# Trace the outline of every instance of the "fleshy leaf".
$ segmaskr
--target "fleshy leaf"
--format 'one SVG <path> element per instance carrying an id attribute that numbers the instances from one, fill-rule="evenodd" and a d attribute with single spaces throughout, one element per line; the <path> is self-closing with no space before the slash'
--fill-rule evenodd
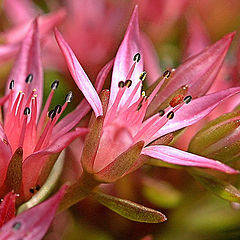
<path id="1" fill-rule="evenodd" d="M 138 7 L 136 6 L 133 13 L 123 40 L 116 55 L 114 63 L 112 78 L 110 93 L 109 108 L 111 107 L 116 97 L 118 90 L 118 83 L 121 81 L 125 81 L 127 76 L 130 69 L 133 64 L 133 58 L 135 54 L 139 53 L 141 54 L 139 35 L 138 12 Z M 143 70 L 143 61 L 142 59 L 137 63 L 134 71 L 131 78 L 132 82 L 132 87 L 127 89 L 122 99 L 120 104 L 122 105 L 128 99 L 124 99 L 124 96 L 129 96 L 132 91 L 139 81 L 139 77 Z M 136 101 L 139 96 L 140 95 L 136 94 L 132 102 Z M 140 94 L 140 87 L 139 92 Z"/>
<path id="2" fill-rule="evenodd" d="M 57 183 L 61 175 L 64 164 L 65 153 L 65 149 L 59 156 L 54 166 L 53 167 L 51 172 L 48 178 L 44 184 L 45 185 L 42 185 L 39 191 L 27 202 L 21 205 L 18 209 L 18 214 L 22 213 L 24 211 L 33 207 L 43 201 L 49 196 L 56 186 Z"/>
<path id="3" fill-rule="evenodd" d="M 23 150 L 20 146 L 15 152 L 13 155 L 8 167 L 6 178 L 4 184 L 8 192 L 9 191 L 14 190 L 14 192 L 19 193 L 20 193 L 22 181 L 22 168 L 23 154 Z"/>
<path id="4" fill-rule="evenodd" d="M 123 176 L 128 173 L 128 172 L 134 164 L 138 159 L 140 155 L 142 149 L 144 145 L 144 141 L 139 141 L 141 142 L 138 142 L 120 155 L 112 162 L 100 171 L 99 172 L 95 174 L 96 179 L 100 181 L 107 182 L 113 182 L 117 180 Z"/>
<path id="5" fill-rule="evenodd" d="M 232 202 L 236 202 L 240 203 L 240 191 L 232 185 L 213 176 L 206 173 L 201 172 L 203 171 L 193 170 L 189 170 L 190 174 L 207 189 L 219 197 L 228 201 Z"/>
<path id="6" fill-rule="evenodd" d="M 160 212 L 146 207 L 139 204 L 133 202 L 108 195 L 98 191 L 92 192 L 92 196 L 100 203 L 115 212 L 124 217 L 133 221 L 149 223 L 159 223 L 167 220 L 166 216 L 164 215 Z"/>
<path id="7" fill-rule="evenodd" d="M 165 124 L 153 137 L 151 140 L 153 141 L 155 139 L 166 134 L 183 128 L 187 126 L 189 126 L 197 122 L 206 116 L 224 100 L 240 92 L 240 87 L 235 87 L 237 88 L 232 88 L 217 92 L 192 100 L 189 104 L 185 104 L 175 115 L 173 119 Z"/>
<path id="8" fill-rule="evenodd" d="M 9 192 L 4 198 L 2 202 L 1 201 L 0 210 L 0 227 L 10 220 L 15 217 L 15 204 L 16 194 L 13 192 Z"/>
<path id="9" fill-rule="evenodd" d="M 239 173 L 238 171 L 220 162 L 190 153 L 171 147 L 162 145 L 157 146 L 157 145 L 153 146 L 150 146 L 143 149 L 142 154 L 147 155 L 154 158 L 159 159 L 168 163 L 179 165 L 197 167 L 209 168 L 224 172 L 230 174 L 235 174 Z"/>
<path id="10" fill-rule="evenodd" d="M 211 86 L 219 71 L 223 63 L 223 61 L 230 45 L 235 34 L 234 33 L 230 33 L 197 55 L 190 58 L 180 66 L 176 70 L 173 77 L 169 81 L 167 85 L 160 91 L 149 106 L 148 114 L 152 115 L 157 107 L 170 95 L 179 88 L 184 85 L 189 85 L 189 94 L 195 98 L 201 96 L 206 93 Z"/>
<path id="11" fill-rule="evenodd" d="M 93 109 L 95 113 L 96 117 L 97 117 L 103 114 L 102 111 L 102 107 L 101 102 L 97 93 L 88 77 L 82 68 L 76 57 L 71 49 L 63 38 L 59 31 L 55 28 L 55 36 L 59 46 L 64 56 L 68 66 L 69 70 L 77 85 L 82 92 Z"/>
<path id="12" fill-rule="evenodd" d="M 66 186 L 63 186 L 55 195 L 46 201 L 24 212 L 1 227 L 0 232 L 0 239 L 16 239 L 33 240 L 31 239 L 37 240 L 41 240 L 47 231 L 54 217 L 57 208 L 66 190 Z"/>
<path id="13" fill-rule="evenodd" d="M 6 93 L 10 92 L 9 91 L 9 86 L 10 82 L 14 79 L 14 97 L 15 99 L 19 91 L 22 91 L 26 94 L 25 98 L 26 100 L 34 88 L 35 90 L 36 88 L 38 97 L 37 106 L 38 112 L 40 111 L 42 102 L 43 88 L 43 76 L 41 60 L 40 55 L 40 45 L 38 33 L 38 23 L 37 18 L 32 24 L 23 42 L 11 72 L 9 76 L 6 89 Z M 33 80 L 31 84 L 28 84 L 25 82 L 26 78 L 29 74 L 33 74 Z"/>

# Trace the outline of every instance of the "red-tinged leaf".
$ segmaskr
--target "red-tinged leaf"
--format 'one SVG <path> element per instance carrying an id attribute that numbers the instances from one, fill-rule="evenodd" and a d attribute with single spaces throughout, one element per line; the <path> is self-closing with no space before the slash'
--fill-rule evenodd
<path id="1" fill-rule="evenodd" d="M 23 150 L 20 146 L 15 152 L 12 157 L 10 162 L 8 168 L 5 181 L 4 184 L 5 189 L 8 191 L 14 190 L 14 192 L 19 193 L 20 193 L 22 181 L 22 168 L 23 154 Z"/>
<path id="2" fill-rule="evenodd" d="M 142 150 L 142 154 L 145 155 L 158 159 L 159 159 L 168 163 L 179 165 L 195 167 L 200 167 L 213 169 L 224 172 L 230 174 L 236 174 L 240 172 L 218 161 L 200 156 L 180 150 L 172 147 L 161 145 L 158 146 L 154 145 L 156 146 L 151 146 L 147 147 Z"/>
<path id="3" fill-rule="evenodd" d="M 169 96 L 175 91 L 184 85 L 189 85 L 189 94 L 195 98 L 201 96 L 205 94 L 211 86 L 217 75 L 223 63 L 223 61 L 230 45 L 235 34 L 234 33 L 230 33 L 214 44 L 197 55 L 190 58 L 184 63 L 176 69 L 173 77 L 169 80 L 167 85 L 162 89 L 154 99 L 150 105 L 148 111 L 148 115 L 153 114 L 156 108 Z"/>
<path id="4" fill-rule="evenodd" d="M 12 156 L 12 152 L 10 144 L 9 144 L 5 133 L 4 132 L 2 125 L 0 123 L 0 167 L 1 171 L 0 178 L 0 187 L 1 187 L 5 179 L 7 171 L 8 166 Z"/>
<path id="5" fill-rule="evenodd" d="M 95 175 L 96 179 L 103 182 L 113 182 L 117 180 L 127 174 L 130 169 L 134 166 L 134 164 L 138 159 L 142 150 L 144 143 L 145 142 L 141 141 L 139 142 L 138 142 L 120 155 L 112 162 L 103 169 L 97 173 Z"/>
<path id="6" fill-rule="evenodd" d="M 52 141 L 58 138 L 69 131 L 89 112 L 91 108 L 86 99 L 83 99 L 82 101 L 73 112 L 70 113 L 65 117 L 54 127 L 53 133 L 53 137 Z M 112 60 L 106 64 L 101 70 L 98 75 L 96 79 L 95 86 L 98 93 L 100 92 L 102 88 L 107 76 L 109 73 L 111 69 L 113 64 L 113 60 Z"/>
<path id="7" fill-rule="evenodd" d="M 52 143 L 46 148 L 42 150 L 35 152 L 26 158 L 23 163 L 23 186 L 24 196 L 28 198 L 29 197 L 31 196 L 29 189 L 35 186 L 37 182 L 38 178 L 41 173 L 41 170 L 46 162 L 47 161 L 49 160 L 49 155 L 51 155 L 60 152 L 65 148 L 76 138 L 82 135 L 84 135 L 88 133 L 88 129 L 84 128 L 81 129 L 81 128 L 66 134 Z"/>
<path id="8" fill-rule="evenodd" d="M 114 63 L 112 78 L 110 93 L 109 108 L 111 107 L 116 97 L 118 90 L 118 83 L 121 81 L 125 81 L 127 76 L 130 69 L 133 64 L 133 58 L 136 53 L 141 53 L 140 44 L 139 32 L 138 15 L 138 7 L 136 6 L 133 13 L 123 40 L 118 50 Z M 133 90 L 135 86 L 139 82 L 139 77 L 143 70 L 143 60 L 141 59 L 139 63 L 137 63 L 134 71 L 131 77 L 132 82 L 132 86 L 127 89 L 121 101 L 121 105 L 125 103 L 128 97 Z M 136 101 L 139 96 L 137 93 L 132 102 Z M 140 94 L 140 87 L 138 92 Z"/>
<path id="9" fill-rule="evenodd" d="M 55 195 L 46 201 L 24 212 L 8 222 L 0 229 L 0 240 L 6 239 L 13 240 L 17 239 L 32 240 L 41 240 L 47 231 L 53 219 L 58 206 L 66 190 L 66 186 L 63 186 Z"/>
<path id="10" fill-rule="evenodd" d="M 4 198 L 0 206 L 0 227 L 10 220 L 15 217 L 15 204 L 16 194 L 12 192 L 9 192 Z"/>
<path id="11" fill-rule="evenodd" d="M 72 50 L 71 49 L 60 33 L 56 28 L 55 30 L 55 36 L 59 46 L 64 56 L 68 66 L 70 72 L 77 85 L 82 92 L 89 103 L 93 109 L 95 113 L 96 117 L 102 115 L 102 107 L 101 102 L 97 93 L 88 77 L 81 66 Z"/>
<path id="12" fill-rule="evenodd" d="M 41 106 L 42 102 L 43 88 L 43 76 L 41 59 L 40 54 L 40 46 L 38 32 L 38 20 L 36 19 L 32 24 L 22 44 L 11 72 L 9 76 L 6 88 L 6 93 L 10 92 L 9 91 L 9 86 L 10 82 L 14 79 L 14 98 L 16 97 L 19 91 L 23 91 L 25 94 L 25 100 L 26 100 L 34 88 L 37 90 L 38 99 L 37 103 L 38 111 L 39 113 Z M 26 78 L 29 74 L 33 74 L 33 79 L 31 84 L 28 84 L 25 82 Z"/>
<path id="13" fill-rule="evenodd" d="M 160 223 L 167 220 L 166 216 L 160 212 L 146 207 L 128 200 L 122 199 L 108 195 L 98 191 L 99 192 L 95 191 L 90 195 L 92 196 L 100 203 L 115 212 L 124 217 L 133 221 L 149 223 Z"/>
<path id="14" fill-rule="evenodd" d="M 201 171 L 195 170 L 189 170 L 190 174 L 207 189 L 219 197 L 225 200 L 232 202 L 236 202 L 240 203 L 240 191 L 232 185 L 213 176 L 205 173 Z"/>
<path id="15" fill-rule="evenodd" d="M 189 104 L 185 104 L 175 115 L 173 119 L 165 124 L 152 138 L 151 141 L 152 141 L 157 138 L 166 134 L 183 128 L 187 126 L 189 126 L 197 122 L 206 116 L 224 100 L 240 92 L 240 87 L 235 87 L 237 88 L 232 88 L 217 92 L 192 100 Z"/>

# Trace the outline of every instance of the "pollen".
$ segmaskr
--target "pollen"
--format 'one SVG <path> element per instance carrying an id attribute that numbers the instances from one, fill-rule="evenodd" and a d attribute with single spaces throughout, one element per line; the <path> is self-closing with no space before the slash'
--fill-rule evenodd
<path id="1" fill-rule="evenodd" d="M 167 114 L 167 118 L 170 120 L 174 118 L 174 113 L 175 112 L 171 111 Z"/>
<path id="2" fill-rule="evenodd" d="M 163 73 L 163 77 L 167 79 L 171 76 L 171 71 L 167 70 Z"/>
<path id="3" fill-rule="evenodd" d="M 192 96 L 188 95 L 190 96 L 186 96 L 184 99 L 184 102 L 187 104 L 191 102 L 192 98 Z"/>
<path id="4" fill-rule="evenodd" d="M 132 83 L 132 81 L 130 80 L 126 80 L 125 82 L 125 86 L 129 88 L 131 87 Z"/>
<path id="5" fill-rule="evenodd" d="M 139 77 L 140 80 L 143 81 L 144 81 L 147 75 L 147 74 L 144 70 L 144 73 L 143 71 Z"/>
<path id="6" fill-rule="evenodd" d="M 141 57 L 140 53 L 136 53 L 133 58 L 133 61 L 137 63 L 140 61 Z"/>
<path id="7" fill-rule="evenodd" d="M 126 84 L 122 81 L 121 80 L 118 84 L 119 89 L 120 88 L 123 88 L 125 85 Z"/>
<path id="8" fill-rule="evenodd" d="M 163 116 L 165 113 L 165 111 L 164 110 L 160 110 L 159 112 L 159 116 Z"/>

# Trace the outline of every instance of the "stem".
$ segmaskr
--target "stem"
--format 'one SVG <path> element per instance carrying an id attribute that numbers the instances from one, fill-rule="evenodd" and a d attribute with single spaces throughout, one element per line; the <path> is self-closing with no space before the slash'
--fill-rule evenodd
<path id="1" fill-rule="evenodd" d="M 58 213 L 70 207 L 80 201 L 86 197 L 91 193 L 93 189 L 97 187 L 100 183 L 95 180 L 91 175 L 85 172 L 84 171 L 82 175 L 80 178 L 76 183 L 72 185 L 68 188 L 66 193 L 63 198 L 58 209 Z"/>

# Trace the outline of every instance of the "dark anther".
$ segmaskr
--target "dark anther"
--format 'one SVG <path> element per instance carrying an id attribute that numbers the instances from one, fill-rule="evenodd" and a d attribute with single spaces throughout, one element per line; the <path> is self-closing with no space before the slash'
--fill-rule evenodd
<path id="1" fill-rule="evenodd" d="M 140 53 L 136 53 L 133 58 L 133 61 L 138 63 L 140 61 L 141 57 Z"/>
<path id="2" fill-rule="evenodd" d="M 29 74 L 26 78 L 25 82 L 29 84 L 32 82 L 33 78 L 33 74 Z"/>
<path id="3" fill-rule="evenodd" d="M 163 77 L 168 79 L 170 77 L 171 73 L 171 71 L 167 70 L 163 73 Z"/>
<path id="4" fill-rule="evenodd" d="M 184 99 L 184 102 L 187 104 L 191 102 L 192 98 L 192 96 L 188 95 L 190 96 L 186 96 Z"/>
<path id="5" fill-rule="evenodd" d="M 30 108 L 28 107 L 27 106 L 24 110 L 24 115 L 29 115 L 31 112 Z"/>
<path id="6" fill-rule="evenodd" d="M 160 110 L 159 112 L 159 116 L 163 116 L 165 113 L 165 111 L 164 110 Z"/>
<path id="7" fill-rule="evenodd" d="M 55 80 L 51 85 L 51 89 L 56 90 L 57 89 L 59 85 L 59 81 L 57 80 Z"/>
<path id="8" fill-rule="evenodd" d="M 123 88 L 125 85 L 126 84 L 122 81 L 121 80 L 118 84 L 119 89 L 120 88 Z"/>
<path id="9" fill-rule="evenodd" d="M 10 90 L 14 89 L 14 80 L 11 80 L 10 85 L 9 83 L 9 88 Z"/>
<path id="10" fill-rule="evenodd" d="M 56 115 L 56 111 L 53 109 L 54 110 L 50 110 L 48 113 L 48 117 L 52 119 L 53 121 L 53 119 Z"/>
<path id="11" fill-rule="evenodd" d="M 174 118 L 174 113 L 175 112 L 171 111 L 167 114 L 167 117 L 169 120 Z"/>
<path id="12" fill-rule="evenodd" d="M 58 105 L 56 105 L 54 109 L 58 115 L 62 110 L 62 107 L 59 103 Z"/>
<path id="13" fill-rule="evenodd" d="M 73 93 L 71 91 L 66 95 L 65 99 L 65 102 L 71 102 L 73 98 Z"/>
<path id="14" fill-rule="evenodd" d="M 125 82 L 125 86 L 129 88 L 132 84 L 132 81 L 130 80 L 126 80 Z"/>
<path id="15" fill-rule="evenodd" d="M 142 72 L 139 78 L 141 81 L 144 81 L 146 77 L 147 73 L 145 71 L 143 72 Z"/>
<path id="16" fill-rule="evenodd" d="M 39 186 L 41 185 L 36 185 L 35 187 L 36 191 L 39 191 L 41 187 Z"/>
<path id="17" fill-rule="evenodd" d="M 13 229 L 15 230 L 19 230 L 21 227 L 21 223 L 19 222 L 15 222 L 12 226 Z"/>
<path id="18" fill-rule="evenodd" d="M 34 193 L 34 189 L 32 188 L 30 188 L 29 191 L 32 195 Z"/>

